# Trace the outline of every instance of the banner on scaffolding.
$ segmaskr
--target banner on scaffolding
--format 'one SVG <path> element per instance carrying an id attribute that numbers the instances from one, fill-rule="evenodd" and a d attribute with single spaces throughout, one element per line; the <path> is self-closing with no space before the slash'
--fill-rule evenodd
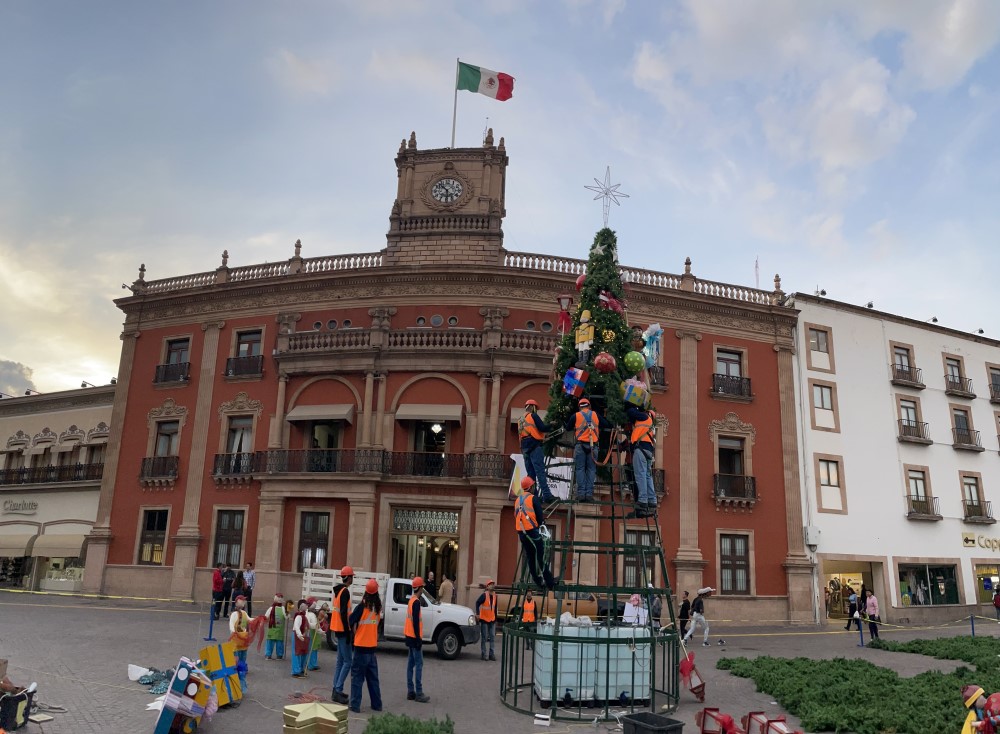
<path id="1" fill-rule="evenodd" d="M 572 468 L 570 459 L 557 459 L 561 462 L 568 462 L 564 465 L 547 466 L 546 473 L 550 491 L 557 497 L 565 501 L 570 497 Z M 510 455 L 514 463 L 514 468 L 509 486 L 509 499 L 513 500 L 516 496 L 514 488 L 520 488 L 522 478 L 527 476 L 523 454 L 518 453 Z"/>

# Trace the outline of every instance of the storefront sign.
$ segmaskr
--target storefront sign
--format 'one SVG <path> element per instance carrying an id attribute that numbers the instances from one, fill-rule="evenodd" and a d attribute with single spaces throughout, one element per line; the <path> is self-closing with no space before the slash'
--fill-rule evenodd
<path id="1" fill-rule="evenodd" d="M 2 506 L 2 514 L 8 514 L 31 515 L 36 514 L 39 506 L 38 502 L 26 500 L 4 500 Z"/>
<path id="2" fill-rule="evenodd" d="M 991 550 L 994 552 L 1000 552 L 1000 538 L 991 538 L 981 535 L 977 535 L 973 533 L 963 533 L 963 547 L 968 548 L 979 547 Z"/>

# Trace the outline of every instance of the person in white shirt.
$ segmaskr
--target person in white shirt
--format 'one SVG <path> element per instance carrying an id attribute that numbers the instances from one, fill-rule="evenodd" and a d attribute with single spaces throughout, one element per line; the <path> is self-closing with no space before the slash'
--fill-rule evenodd
<path id="1" fill-rule="evenodd" d="M 628 625 L 645 626 L 647 622 L 648 613 L 643 605 L 639 594 L 633 594 L 625 605 L 623 616 L 623 624 Z"/>

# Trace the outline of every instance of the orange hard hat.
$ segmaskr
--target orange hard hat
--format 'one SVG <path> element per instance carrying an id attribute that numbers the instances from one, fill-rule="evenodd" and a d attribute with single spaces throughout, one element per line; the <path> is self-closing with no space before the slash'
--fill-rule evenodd
<path id="1" fill-rule="evenodd" d="M 379 590 L 378 583 L 376 579 L 372 578 L 367 581 L 365 588 L 366 593 L 377 594 Z"/>
<path id="2" fill-rule="evenodd" d="M 521 479 L 520 485 L 522 490 L 528 490 L 535 485 L 535 480 L 528 476 L 526 476 Z"/>
<path id="3" fill-rule="evenodd" d="M 414 589 L 424 587 L 424 581 L 422 577 L 418 576 L 413 578 L 411 585 Z"/>
<path id="4" fill-rule="evenodd" d="M 590 403 L 589 399 L 585 398 L 581 398 L 578 403 L 580 407 L 590 407 Z"/>
<path id="5" fill-rule="evenodd" d="M 539 407 L 539 403 L 533 399 L 528 399 L 525 403 L 525 407 L 529 407 L 530 406 L 535 407 Z"/>
<path id="6" fill-rule="evenodd" d="M 341 570 L 341 576 L 344 577 L 353 576 L 354 574 L 353 567 L 345 565 Z"/>

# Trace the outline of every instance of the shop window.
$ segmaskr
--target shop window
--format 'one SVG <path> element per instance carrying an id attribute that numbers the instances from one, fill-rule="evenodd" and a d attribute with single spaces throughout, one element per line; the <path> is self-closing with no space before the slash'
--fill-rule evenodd
<path id="1" fill-rule="evenodd" d="M 744 534 L 722 534 L 720 538 L 720 593 L 731 595 L 748 595 L 750 591 L 750 569 L 749 536 Z"/>
<path id="2" fill-rule="evenodd" d="M 300 526 L 298 555 L 299 561 L 299 572 L 312 568 L 325 568 L 327 561 L 327 552 L 329 537 L 330 514 L 326 512 L 302 512 L 300 516 Z"/>
<path id="3" fill-rule="evenodd" d="M 237 569 L 241 564 L 244 522 L 244 510 L 217 510 L 213 557 L 213 565 L 228 564 Z"/>
<path id="4" fill-rule="evenodd" d="M 626 588 L 645 589 L 650 583 L 654 583 L 655 568 L 653 555 L 641 553 L 626 553 L 623 557 L 623 584 Z M 656 542 L 655 532 L 651 531 L 626 529 L 624 536 L 626 545 L 649 547 L 654 547 Z"/>
<path id="5" fill-rule="evenodd" d="M 156 432 L 154 448 L 154 456 L 159 457 L 171 457 L 179 455 L 179 421 L 161 421 L 156 424 Z"/>
<path id="6" fill-rule="evenodd" d="M 992 603 L 993 594 L 1000 586 L 1000 566 L 994 565 L 979 565 L 977 564 L 974 569 L 976 578 L 977 600 L 980 604 L 988 604 Z"/>
<path id="7" fill-rule="evenodd" d="M 959 604 L 959 598 L 956 569 L 955 565 L 900 564 L 898 578 L 901 597 L 904 606 Z"/>
<path id="8" fill-rule="evenodd" d="M 163 565 L 166 535 L 168 520 L 169 510 L 165 509 L 143 510 L 142 530 L 140 537 L 138 558 L 137 565 Z"/>

